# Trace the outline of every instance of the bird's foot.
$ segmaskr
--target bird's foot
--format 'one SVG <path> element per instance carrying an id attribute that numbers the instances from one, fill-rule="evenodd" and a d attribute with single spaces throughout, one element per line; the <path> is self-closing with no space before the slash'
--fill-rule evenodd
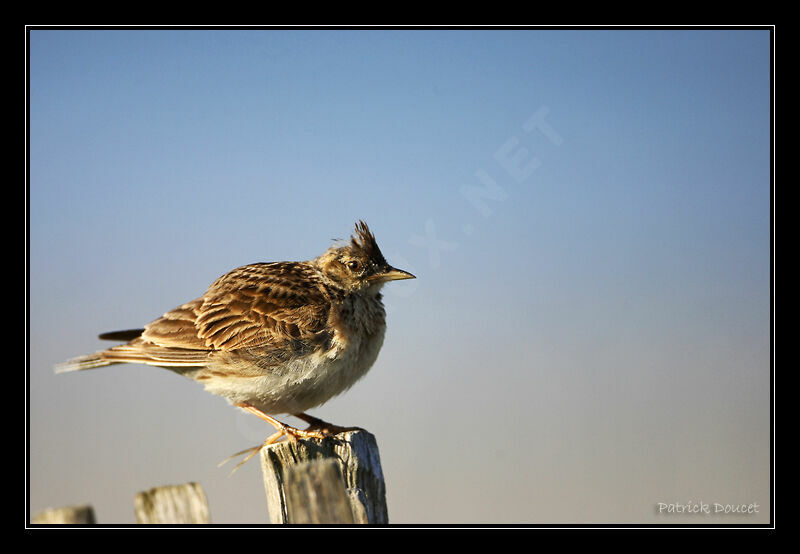
<path id="1" fill-rule="evenodd" d="M 277 432 L 270 436 L 260 445 L 235 453 L 219 463 L 218 467 L 223 465 L 235 457 L 246 454 L 244 458 L 232 469 L 231 474 L 252 458 L 264 448 L 279 441 L 283 438 L 295 442 L 299 439 L 322 439 L 339 432 L 333 429 L 344 429 L 327 423 L 311 416 L 299 417 L 308 422 L 309 418 L 322 425 L 311 424 L 305 431 L 285 424 L 264 413 L 251 405 L 242 403 L 237 406 L 268 422 L 276 428 Z"/>
<path id="2" fill-rule="evenodd" d="M 305 431 L 307 432 L 311 431 L 320 433 L 326 436 L 336 435 L 344 432 L 362 430 L 358 427 L 344 427 L 333 424 L 304 413 L 293 414 L 293 416 L 301 419 L 309 424 Z"/>

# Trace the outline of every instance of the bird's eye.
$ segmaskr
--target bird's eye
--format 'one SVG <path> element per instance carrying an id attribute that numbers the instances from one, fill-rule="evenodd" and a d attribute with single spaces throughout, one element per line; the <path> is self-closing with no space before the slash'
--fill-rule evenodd
<path id="1" fill-rule="evenodd" d="M 357 271 L 360 267 L 359 261 L 355 260 L 351 260 L 346 263 L 347 267 L 351 270 L 353 271 Z"/>

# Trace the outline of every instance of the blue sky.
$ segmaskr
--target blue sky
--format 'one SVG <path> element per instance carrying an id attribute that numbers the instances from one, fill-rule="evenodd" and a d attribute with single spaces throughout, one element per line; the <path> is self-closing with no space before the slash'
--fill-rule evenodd
<path id="1" fill-rule="evenodd" d="M 361 219 L 368 221 L 389 261 L 420 278 L 386 286 L 389 329 L 383 352 L 370 374 L 352 390 L 315 411 L 322 418 L 363 426 L 378 435 L 388 486 L 390 518 L 399 523 L 693 522 L 654 513 L 659 501 L 769 502 L 770 197 L 770 32 L 764 30 L 35 30 L 30 32 L 30 242 L 31 510 L 79 502 L 95 502 L 100 521 L 131 521 L 130 496 L 155 484 L 199 479 L 209 492 L 214 520 L 221 522 L 265 522 L 256 464 L 229 480 L 216 462 L 270 433 L 192 383 L 153 368 L 123 367 L 54 377 L 51 364 L 101 347 L 98 332 L 142 325 L 201 293 L 217 276 L 247 262 L 314 258 Z M 43 455 L 55 443 L 63 448 L 60 462 Z M 769 521 L 767 508 L 746 522 Z M 127 465 L 113 452 L 129 454 Z"/>

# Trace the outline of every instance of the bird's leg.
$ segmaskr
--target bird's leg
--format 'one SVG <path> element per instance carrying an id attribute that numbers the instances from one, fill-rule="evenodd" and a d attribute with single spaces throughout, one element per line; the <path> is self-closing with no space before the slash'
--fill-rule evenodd
<path id="1" fill-rule="evenodd" d="M 238 468 L 249 460 L 265 447 L 276 442 L 284 436 L 296 443 L 298 438 L 314 438 L 323 439 L 328 435 L 324 431 L 306 430 L 301 430 L 282 423 L 254 407 L 246 403 L 238 403 L 237 406 L 250 413 L 268 422 L 276 428 L 277 432 L 267 438 L 261 445 L 238 452 L 230 456 L 218 464 L 219 467 L 233 458 L 246 453 L 248 455 L 236 465 L 231 472 L 235 472 Z"/>
<path id="2" fill-rule="evenodd" d="M 295 441 L 299 438 L 316 438 L 321 439 L 327 436 L 321 432 L 310 430 L 301 430 L 282 423 L 247 403 L 239 403 L 237 406 L 268 422 L 276 428 L 279 432 L 277 438 L 263 445 L 271 444 L 284 435 L 289 439 Z M 272 435 L 268 440 L 276 436 Z"/>
<path id="3" fill-rule="evenodd" d="M 305 413 L 291 414 L 297 418 L 301 419 L 309 424 L 306 431 L 316 431 L 321 433 L 326 436 L 339 434 L 343 432 L 361 430 L 359 427 L 344 427 L 329 423 L 325 421 Z"/>

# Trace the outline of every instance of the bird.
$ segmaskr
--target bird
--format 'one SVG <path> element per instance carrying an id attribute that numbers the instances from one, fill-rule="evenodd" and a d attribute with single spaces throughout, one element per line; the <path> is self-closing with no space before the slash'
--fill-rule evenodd
<path id="1" fill-rule="evenodd" d="M 202 384 L 207 391 L 225 398 L 229 403 L 270 423 L 277 431 L 262 444 L 229 457 L 249 453 L 239 466 L 264 447 L 281 439 L 324 438 L 350 428 L 338 427 L 306 413 L 345 391 L 366 374 L 378 357 L 386 333 L 386 313 L 380 290 L 388 281 L 414 279 L 415 275 L 388 264 L 366 222 L 358 220 L 349 241 L 337 241 L 321 255 L 308 261 L 259 262 L 241 266 L 217 278 L 203 295 L 169 311 L 141 328 L 99 334 L 99 339 L 123 342 L 106 349 L 70 359 L 55 366 L 55 373 L 85 370 L 118 364 L 143 364 L 164 368 Z M 293 415 L 309 424 L 307 429 L 298 429 L 273 417 L 282 414 Z"/>

